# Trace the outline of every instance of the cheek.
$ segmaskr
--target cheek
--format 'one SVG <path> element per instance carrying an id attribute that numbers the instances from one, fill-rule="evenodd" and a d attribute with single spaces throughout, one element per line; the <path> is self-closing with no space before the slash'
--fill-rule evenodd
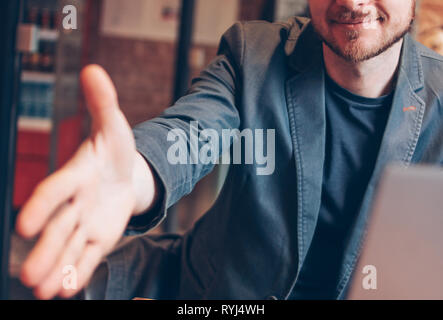
<path id="1" fill-rule="evenodd" d="M 408 27 L 410 23 L 410 16 L 399 16 L 401 15 L 394 17 L 393 16 L 387 25 L 385 26 L 384 30 L 383 30 L 385 34 L 389 34 L 398 33 L 402 31 Z"/>
<path id="2" fill-rule="evenodd" d="M 323 30 L 327 29 L 326 12 L 326 10 L 324 6 L 316 3 L 316 5 L 310 5 L 310 8 L 311 18 L 316 27 L 320 28 Z"/>
<path id="3" fill-rule="evenodd" d="M 322 0 L 309 0 L 308 2 L 309 8 L 312 14 L 316 13 L 317 12 L 321 9 L 322 5 Z M 325 2 L 324 0 L 323 2 Z M 324 6 L 324 3 L 323 4 Z"/>
<path id="4" fill-rule="evenodd" d="M 322 19 L 324 18 L 328 7 L 326 2 L 328 1 L 326 0 L 317 0 L 313 1 L 309 1 L 309 7 L 311 15 L 312 18 L 317 20 Z"/>
<path id="5" fill-rule="evenodd" d="M 414 1 L 404 0 L 391 0 L 384 10 L 390 15 L 391 25 L 402 25 L 409 24 L 414 12 L 415 12 L 415 7 L 413 7 Z"/>

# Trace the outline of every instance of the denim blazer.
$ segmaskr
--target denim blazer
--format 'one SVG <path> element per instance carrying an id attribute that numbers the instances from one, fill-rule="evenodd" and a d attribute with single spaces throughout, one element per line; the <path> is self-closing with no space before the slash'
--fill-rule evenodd
<path id="1" fill-rule="evenodd" d="M 272 23 L 257 21 L 236 23 L 222 37 L 217 56 L 201 74 L 193 80 L 189 92 L 160 116 L 135 127 L 134 133 L 138 150 L 154 168 L 163 186 L 164 195 L 161 207 L 144 215 L 144 224 L 137 230 L 142 234 L 126 238 L 106 260 L 107 273 L 103 296 L 108 299 L 130 299 L 137 296 L 160 299 L 287 299 L 298 277 L 314 234 L 320 206 L 325 148 L 325 96 L 322 45 L 308 19 L 295 17 L 284 23 Z M 344 253 L 336 297 L 343 298 L 362 246 L 375 189 L 385 166 L 393 162 L 407 167 L 415 163 L 441 165 L 443 161 L 443 57 L 420 45 L 407 35 L 404 40 L 393 102 L 376 164 Z M 257 164 L 231 165 L 223 188 L 215 204 L 184 236 L 174 235 L 149 236 L 142 233 L 162 222 L 168 208 L 191 191 L 196 183 L 213 169 L 213 164 L 170 165 L 166 157 L 172 142 L 167 141 L 168 132 L 179 127 L 187 133 L 190 121 L 198 121 L 198 130 L 213 129 L 219 133 L 224 129 L 275 129 L 275 172 L 271 175 L 256 175 Z"/>

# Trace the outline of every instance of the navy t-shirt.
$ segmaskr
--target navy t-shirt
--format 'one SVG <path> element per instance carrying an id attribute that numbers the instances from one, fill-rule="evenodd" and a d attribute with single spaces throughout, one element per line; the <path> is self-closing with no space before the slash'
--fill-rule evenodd
<path id="1" fill-rule="evenodd" d="M 391 107 L 393 94 L 377 98 L 368 98 L 356 95 L 338 85 L 326 75 L 326 143 L 321 205 L 318 222 L 312 243 L 301 271 L 299 278 L 291 295 L 291 299 L 333 299 L 337 297 L 336 289 L 347 238 L 361 206 L 362 200 L 373 171 Z"/>

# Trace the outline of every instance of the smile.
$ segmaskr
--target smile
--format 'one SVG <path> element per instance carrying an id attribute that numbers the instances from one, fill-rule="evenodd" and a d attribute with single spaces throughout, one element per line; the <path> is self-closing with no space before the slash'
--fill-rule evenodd
<path id="1" fill-rule="evenodd" d="M 382 20 L 382 18 L 372 19 L 362 18 L 364 19 L 346 20 L 331 20 L 332 23 L 337 24 L 347 24 L 351 25 L 367 23 L 371 23 Z"/>
<path id="2" fill-rule="evenodd" d="M 362 18 L 364 19 L 350 20 L 332 20 L 331 23 L 333 25 L 341 26 L 341 27 L 354 29 L 358 28 L 369 29 L 376 28 L 376 25 L 384 19 L 380 18 L 374 19 Z"/>

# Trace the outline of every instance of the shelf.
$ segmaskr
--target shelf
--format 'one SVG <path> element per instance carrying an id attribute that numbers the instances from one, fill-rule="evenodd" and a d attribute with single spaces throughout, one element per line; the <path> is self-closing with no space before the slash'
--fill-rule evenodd
<path id="1" fill-rule="evenodd" d="M 57 30 L 53 30 L 39 29 L 38 36 L 39 40 L 48 41 L 57 41 L 59 37 L 59 33 Z"/>
<path id="2" fill-rule="evenodd" d="M 54 83 L 56 78 L 54 73 L 35 72 L 33 71 L 23 71 L 21 76 L 21 80 L 22 82 L 43 83 L 52 84 Z"/>
<path id="3" fill-rule="evenodd" d="M 19 117 L 18 122 L 18 130 L 26 131 L 30 131 L 47 132 L 47 133 L 51 132 L 53 124 L 51 119 L 47 118 L 41 118 L 23 117 Z"/>

